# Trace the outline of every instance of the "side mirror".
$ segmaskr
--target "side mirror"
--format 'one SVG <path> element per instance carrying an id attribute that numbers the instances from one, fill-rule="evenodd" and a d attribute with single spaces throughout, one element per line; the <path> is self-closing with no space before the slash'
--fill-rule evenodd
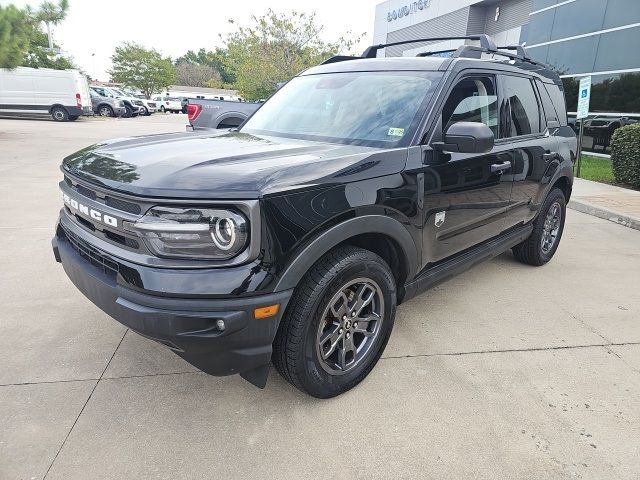
<path id="1" fill-rule="evenodd" d="M 494 143 L 494 133 L 487 125 L 477 122 L 456 122 L 451 125 L 444 134 L 444 142 L 433 142 L 432 147 L 436 150 L 446 152 L 473 153 L 486 153 L 492 150 Z"/>

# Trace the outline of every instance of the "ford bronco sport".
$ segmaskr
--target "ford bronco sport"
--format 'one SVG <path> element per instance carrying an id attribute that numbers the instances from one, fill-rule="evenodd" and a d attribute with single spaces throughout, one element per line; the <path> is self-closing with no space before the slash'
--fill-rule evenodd
<path id="1" fill-rule="evenodd" d="M 529 58 L 522 47 L 497 47 L 489 36 L 464 37 L 480 45 L 465 45 L 452 52 L 424 52 L 413 58 L 375 58 L 384 45 L 370 46 L 361 57 L 335 57 L 294 77 L 237 130 L 156 135 L 107 141 L 84 149 L 63 160 L 62 207 L 53 244 L 55 256 L 78 289 L 100 308 L 132 330 L 161 343 L 198 368 L 212 375 L 238 374 L 254 384 L 264 388 L 271 360 L 286 380 L 311 395 L 324 398 L 343 393 L 364 379 L 379 359 L 391 334 L 397 304 L 481 261 L 511 249 L 516 260 L 540 267 L 554 256 L 562 235 L 577 143 L 573 130 L 568 126 L 562 84 L 556 73 Z"/>

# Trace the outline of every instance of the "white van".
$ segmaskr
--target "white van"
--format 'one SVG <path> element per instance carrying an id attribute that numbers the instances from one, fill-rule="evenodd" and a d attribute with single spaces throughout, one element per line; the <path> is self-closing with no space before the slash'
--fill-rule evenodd
<path id="1" fill-rule="evenodd" d="M 0 69 L 0 115 L 51 115 L 54 120 L 59 121 L 76 120 L 80 115 L 92 115 L 92 103 L 86 77 L 77 70 L 70 70 L 38 69 L 23 67 L 19 67 L 13 70 Z"/>

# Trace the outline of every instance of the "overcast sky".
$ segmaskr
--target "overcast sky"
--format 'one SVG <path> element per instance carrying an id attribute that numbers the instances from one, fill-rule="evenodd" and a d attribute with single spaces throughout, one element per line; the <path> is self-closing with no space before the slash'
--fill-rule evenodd
<path id="1" fill-rule="evenodd" d="M 175 2 L 146 0 L 70 0 L 70 7 L 67 19 L 53 30 L 55 41 L 74 59 L 75 63 L 92 76 L 102 80 L 108 80 L 106 72 L 110 67 L 114 47 L 125 41 L 135 41 L 147 47 L 153 47 L 174 59 L 190 49 L 196 50 L 202 47 L 209 49 L 222 45 L 219 34 L 226 34 L 235 28 L 226 21 L 231 18 L 244 25 L 248 24 L 251 14 L 259 15 L 265 12 L 269 7 L 279 12 L 302 11 L 310 13 L 315 10 L 319 24 L 324 25 L 323 36 L 325 40 L 333 40 L 350 30 L 358 34 L 366 33 L 365 38 L 356 49 L 362 51 L 372 38 L 376 4 L 382 0 L 324 0 L 307 2 L 298 0 L 248 0 L 240 1 L 192 0 Z M 12 3 L 21 7 L 28 4 L 36 7 L 42 0 L 0 0 L 0 6 Z"/>

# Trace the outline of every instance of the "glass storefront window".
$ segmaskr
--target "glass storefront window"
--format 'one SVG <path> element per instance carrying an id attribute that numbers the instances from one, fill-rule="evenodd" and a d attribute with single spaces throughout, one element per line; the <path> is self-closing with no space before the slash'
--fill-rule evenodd
<path id="1" fill-rule="evenodd" d="M 636 0 L 608 0 L 607 7 L 604 20 L 603 29 L 607 29 L 636 23 L 640 23 L 640 1 Z"/>
<path id="2" fill-rule="evenodd" d="M 552 6 L 556 4 L 557 4 L 558 0 L 532 0 L 532 4 L 531 11 L 535 11 Z"/>
<path id="3" fill-rule="evenodd" d="M 567 74 L 593 72 L 599 36 L 596 35 L 557 43 L 548 45 L 549 49 L 547 54 L 546 63 L 553 67 L 562 74 Z"/>
<path id="4" fill-rule="evenodd" d="M 581 0 L 559 6 L 554 10 L 556 10 L 551 39 L 555 40 L 597 31 L 602 30 L 603 21 L 607 2 L 602 0 Z"/>
<path id="5" fill-rule="evenodd" d="M 527 44 L 532 45 L 549 41 L 551 38 L 552 29 L 554 24 L 555 9 L 551 9 L 546 11 L 535 14 L 530 17 L 530 21 L 528 29 Z"/>
<path id="6" fill-rule="evenodd" d="M 611 138 L 616 129 L 629 124 L 640 123 L 640 71 L 632 73 L 592 76 L 592 85 L 590 107 L 591 115 L 585 121 L 583 145 L 584 150 L 605 153 L 610 153 L 610 146 Z M 579 77 L 562 79 L 564 84 L 568 110 L 575 112 L 577 104 Z M 575 121 L 575 113 L 569 122 L 577 133 L 579 129 L 579 121 Z"/>
<path id="7" fill-rule="evenodd" d="M 640 48 L 637 47 L 640 40 L 640 26 L 599 35 L 600 39 L 598 49 L 598 53 L 593 70 L 584 70 L 584 72 L 595 71 L 607 71 L 634 68 L 640 67 Z"/>

